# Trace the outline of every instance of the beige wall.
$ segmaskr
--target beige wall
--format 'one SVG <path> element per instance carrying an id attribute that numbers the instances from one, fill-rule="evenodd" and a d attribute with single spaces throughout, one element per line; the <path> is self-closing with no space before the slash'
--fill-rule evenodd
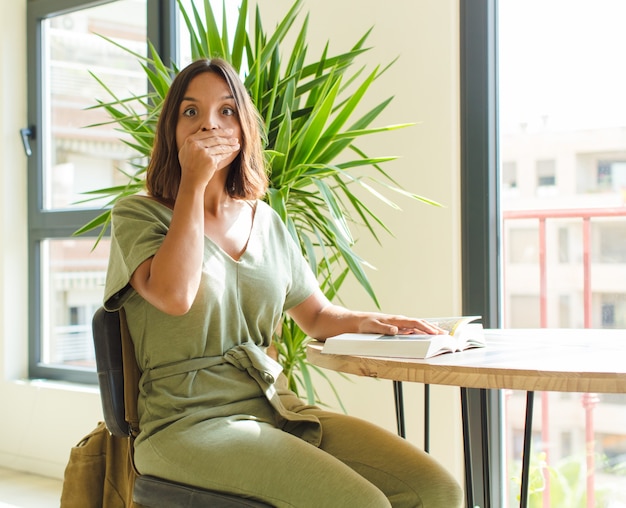
<path id="1" fill-rule="evenodd" d="M 371 91 L 371 106 L 390 96 L 396 96 L 379 121 L 379 125 L 415 122 L 413 127 L 371 137 L 367 142 L 367 152 L 372 155 L 397 155 L 401 158 L 383 167 L 407 189 L 440 202 L 445 208 L 435 208 L 401 197 L 395 199 L 403 211 L 392 210 L 382 204 L 373 206 L 385 219 L 395 237 L 381 233 L 382 247 L 365 234 L 359 241 L 357 251 L 377 269 L 368 272 L 383 310 L 411 315 L 436 316 L 461 313 L 460 276 L 458 95 L 458 0 L 419 0 L 412 2 L 369 0 L 316 0 L 305 7 L 310 13 L 309 35 L 312 42 L 309 54 L 316 57 L 328 39 L 332 53 L 348 50 L 373 25 L 373 30 L 368 40 L 372 50 L 359 60 L 371 69 L 380 64 L 384 65 L 399 57 L 395 64 L 377 81 Z M 431 452 L 461 478 L 462 443 L 459 425 L 458 389 L 431 386 L 432 418 Z M 348 382 L 331 375 L 349 412 L 395 430 L 392 382 L 352 378 Z M 422 387 L 404 383 L 408 439 L 422 444 Z M 354 284 L 344 301 L 351 307 L 373 309 L 373 304 L 360 288 Z M 263 6 L 264 19 L 280 15 L 291 5 L 291 0 L 276 0 Z M 324 388 L 323 399 L 336 407 L 332 393 Z M 326 387 L 322 380 L 317 386 Z"/>
<path id="2" fill-rule="evenodd" d="M 460 312 L 460 281 L 458 91 L 458 0 L 418 0 L 411 2 L 368 0 L 310 0 L 304 8 L 310 12 L 311 53 L 316 56 L 328 38 L 333 52 L 348 50 L 369 27 L 375 26 L 369 40 L 372 51 L 362 60 L 371 70 L 375 64 L 386 64 L 399 55 L 399 60 L 372 88 L 372 104 L 394 94 L 395 99 L 380 120 L 380 125 L 419 121 L 417 126 L 372 138 L 366 149 L 373 155 L 401 155 L 401 159 L 385 167 L 405 188 L 443 203 L 445 208 L 433 208 L 398 196 L 402 212 L 376 206 L 396 237 L 382 234 L 382 248 L 366 236 L 359 242 L 359 252 L 378 269 L 369 273 L 384 311 L 427 316 L 456 314 Z M 0 465 L 61 477 L 72 445 L 101 419 L 100 403 L 95 388 L 26 381 L 27 325 L 26 161 L 17 132 L 26 124 L 26 45 L 25 22 L 26 0 L 3 3 L 3 15 L 0 19 L 0 120 L 2 140 L 0 147 L 0 236 L 3 240 L 0 255 L 0 279 L 3 285 L 0 300 L 0 396 L 3 416 L 0 420 Z M 432 453 L 461 478 L 461 442 L 457 389 L 433 387 L 433 420 Z M 353 378 L 349 383 L 334 377 L 349 411 L 394 430 L 392 390 L 389 382 Z M 420 444 L 421 387 L 405 385 L 410 439 Z M 292 0 L 261 1 L 266 25 L 290 6 Z M 373 308 L 372 304 L 358 287 L 350 287 L 344 301 L 352 307 Z M 333 396 L 322 390 L 330 404 Z"/>

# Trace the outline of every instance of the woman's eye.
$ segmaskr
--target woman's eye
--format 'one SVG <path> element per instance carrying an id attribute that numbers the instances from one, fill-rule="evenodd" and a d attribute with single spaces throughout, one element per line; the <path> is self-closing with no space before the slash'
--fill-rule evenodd
<path id="1" fill-rule="evenodd" d="M 185 108 L 187 109 L 183 110 L 183 116 L 190 117 L 192 117 L 196 115 L 196 113 L 197 113 L 195 108 Z"/>
<path id="2" fill-rule="evenodd" d="M 235 115 L 235 111 L 234 108 L 228 106 L 223 108 L 222 112 L 224 115 L 231 116 Z"/>

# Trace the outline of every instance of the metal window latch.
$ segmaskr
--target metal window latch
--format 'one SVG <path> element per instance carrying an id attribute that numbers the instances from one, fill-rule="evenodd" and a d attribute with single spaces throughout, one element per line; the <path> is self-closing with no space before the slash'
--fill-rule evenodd
<path id="1" fill-rule="evenodd" d="M 29 158 L 32 154 L 32 152 L 29 140 L 36 140 L 36 130 L 35 126 L 31 126 L 24 128 L 20 129 L 20 133 L 25 153 Z"/>

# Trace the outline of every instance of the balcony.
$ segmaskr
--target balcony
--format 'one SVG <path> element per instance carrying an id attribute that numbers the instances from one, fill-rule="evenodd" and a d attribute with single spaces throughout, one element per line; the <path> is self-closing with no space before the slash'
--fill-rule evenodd
<path id="1" fill-rule="evenodd" d="M 626 328 L 626 207 L 503 211 L 503 322 L 505 327 L 516 328 Z M 540 394 L 541 406 L 533 425 L 533 439 L 531 488 L 531 506 L 555 506 L 620 507 L 626 505 L 626 395 L 608 396 L 597 394 L 565 394 L 544 392 Z M 506 496 L 512 506 L 519 491 L 518 473 L 521 451 L 524 399 L 522 394 L 508 391 L 503 394 L 506 473 L 509 491 Z"/>

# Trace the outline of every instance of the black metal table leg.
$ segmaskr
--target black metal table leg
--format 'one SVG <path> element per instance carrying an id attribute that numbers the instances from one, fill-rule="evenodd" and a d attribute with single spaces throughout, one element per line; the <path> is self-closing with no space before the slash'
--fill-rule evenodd
<path id="1" fill-rule="evenodd" d="M 526 508 L 528 505 L 528 495 L 530 462 L 532 434 L 533 408 L 534 404 L 534 391 L 528 391 L 527 393 L 526 410 L 522 464 L 521 486 L 520 497 L 520 508 Z"/>
<path id="2" fill-rule="evenodd" d="M 490 432 L 488 418 L 488 390 L 460 388 L 462 417 L 466 495 L 466 507 L 473 508 L 478 504 L 483 508 L 491 508 L 491 483 L 490 445 Z M 394 398 L 396 414 L 398 435 L 406 438 L 402 382 L 394 381 Z M 425 385 L 425 420 L 424 447 L 427 452 L 429 447 L 430 415 L 430 400 L 429 385 Z M 477 422 L 477 426 L 472 425 L 471 422 Z M 475 471 L 474 464 L 479 469 Z"/>
<path id="3" fill-rule="evenodd" d="M 394 391 L 394 398 L 397 426 L 397 431 L 398 435 L 404 438 L 406 437 L 406 431 L 404 414 L 403 393 L 402 383 L 398 381 L 393 381 Z M 430 432 L 430 386 L 426 383 L 424 386 L 424 451 L 429 452 Z"/>
<path id="4" fill-rule="evenodd" d="M 398 381 L 393 381 L 394 395 L 395 408 L 396 414 L 397 428 L 397 432 L 399 436 L 405 438 L 406 436 L 405 425 L 402 382 Z"/>
<path id="5" fill-rule="evenodd" d="M 429 453 L 430 429 L 430 385 L 425 383 L 424 388 L 424 451 Z"/>
<path id="6" fill-rule="evenodd" d="M 475 505 L 474 501 L 473 482 L 473 469 L 471 457 L 472 456 L 471 447 L 471 439 L 469 427 L 469 404 L 467 390 L 466 388 L 461 388 L 460 390 L 462 417 L 463 444 L 464 448 L 464 465 L 465 477 L 466 499 L 466 506 L 469 508 L 473 508 Z"/>
<path id="7" fill-rule="evenodd" d="M 490 420 L 490 389 L 460 388 L 462 417 L 465 473 L 467 507 L 472 508 L 479 506 L 483 508 L 491 508 L 493 503 L 492 478 L 493 474 L 492 467 L 497 467 L 492 463 L 491 446 L 494 431 L 491 427 Z M 496 502 L 495 506 L 500 506 Z"/>

